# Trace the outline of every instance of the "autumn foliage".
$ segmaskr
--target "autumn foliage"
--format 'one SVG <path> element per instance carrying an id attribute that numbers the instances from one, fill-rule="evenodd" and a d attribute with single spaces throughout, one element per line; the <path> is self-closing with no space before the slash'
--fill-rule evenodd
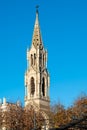
<path id="1" fill-rule="evenodd" d="M 43 122 L 44 120 L 40 112 L 38 110 L 37 112 L 33 109 L 32 105 L 30 109 L 26 109 L 21 107 L 22 106 L 18 106 L 15 104 L 9 104 L 6 109 L 1 110 L 0 108 L 0 129 L 4 127 L 8 130 L 28 130 L 37 129 L 37 130 L 41 129 L 42 125 L 43 127 Z"/>
<path id="2" fill-rule="evenodd" d="M 81 96 L 83 97 L 79 97 L 74 103 L 73 106 L 70 107 L 66 109 L 65 110 L 64 106 L 59 103 L 54 105 L 55 106 L 52 106 L 51 110 L 53 115 L 52 117 L 54 125 L 52 126 L 55 128 L 62 128 L 60 127 L 65 126 L 69 124 L 84 118 L 85 116 L 86 118 L 86 120 L 81 122 L 72 129 L 77 130 L 86 130 L 87 128 L 87 96 Z"/>
<path id="3" fill-rule="evenodd" d="M 21 107 L 23 106 L 19 106 L 16 104 L 12 104 L 10 103 L 7 107 L 6 109 L 1 109 L 1 106 L 0 109 L 0 129 L 6 126 L 7 130 L 41 130 L 44 125 L 46 125 L 45 122 L 46 122 L 42 115 L 40 111 L 36 111 L 33 107 L 34 106 L 28 106 L 25 108 Z M 74 122 L 84 118 L 85 117 L 87 117 L 87 100 L 87 96 L 84 96 L 80 97 L 74 102 L 72 106 L 66 109 L 65 108 L 61 103 L 58 103 L 52 106 L 51 107 L 51 112 L 50 110 L 48 114 L 49 118 L 49 124 L 51 127 L 52 128 L 60 128 Z M 75 126 L 68 129 L 66 130 L 85 130 L 87 129 L 87 118 L 84 120 L 80 122 L 76 125 Z M 45 130 L 45 127 L 44 128 Z"/>

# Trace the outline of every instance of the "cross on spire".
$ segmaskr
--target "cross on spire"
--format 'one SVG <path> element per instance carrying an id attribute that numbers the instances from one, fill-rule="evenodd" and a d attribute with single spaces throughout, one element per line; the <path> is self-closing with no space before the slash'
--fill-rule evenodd
<path id="1" fill-rule="evenodd" d="M 38 14 L 38 11 L 39 5 L 36 5 L 36 11 Z"/>

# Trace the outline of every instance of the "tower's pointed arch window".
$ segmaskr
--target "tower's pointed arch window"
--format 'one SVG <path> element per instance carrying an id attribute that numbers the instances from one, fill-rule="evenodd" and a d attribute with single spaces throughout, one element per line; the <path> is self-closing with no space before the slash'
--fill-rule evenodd
<path id="1" fill-rule="evenodd" d="M 45 95 L 45 80 L 43 76 L 42 83 L 42 93 L 44 97 Z"/>
<path id="2" fill-rule="evenodd" d="M 34 79 L 35 78 L 31 77 L 31 82 L 30 80 L 31 88 L 31 94 L 34 95 L 35 90 L 35 86 Z"/>
<path id="3" fill-rule="evenodd" d="M 31 53 L 31 65 L 33 65 L 33 55 Z"/>
<path id="4" fill-rule="evenodd" d="M 36 63 L 36 54 L 34 54 L 34 66 Z"/>
<path id="5" fill-rule="evenodd" d="M 44 65 L 44 58 L 45 58 L 43 54 L 43 67 Z"/>
<path id="6" fill-rule="evenodd" d="M 41 67 L 42 63 L 42 54 L 40 52 L 40 58 L 39 56 L 40 60 L 39 58 L 40 64 Z"/>

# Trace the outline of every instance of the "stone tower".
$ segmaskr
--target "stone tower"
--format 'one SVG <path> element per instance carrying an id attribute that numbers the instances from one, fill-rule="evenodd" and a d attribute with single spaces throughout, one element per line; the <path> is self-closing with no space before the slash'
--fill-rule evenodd
<path id="1" fill-rule="evenodd" d="M 44 48 L 41 35 L 39 22 L 38 15 L 38 10 L 36 10 L 36 18 L 35 22 L 33 35 L 32 39 L 32 43 L 30 49 L 27 49 L 27 70 L 25 74 L 25 108 L 28 105 L 32 105 L 43 111 L 48 111 L 49 109 L 49 102 L 50 104 L 49 95 L 49 76 L 47 68 L 47 52 Z"/>

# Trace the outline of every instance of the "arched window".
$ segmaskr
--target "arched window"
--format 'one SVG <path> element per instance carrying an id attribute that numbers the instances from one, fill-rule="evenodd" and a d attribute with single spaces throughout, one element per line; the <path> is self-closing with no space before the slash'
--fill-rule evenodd
<path id="1" fill-rule="evenodd" d="M 35 78 L 31 77 L 31 82 L 30 80 L 31 84 L 30 82 L 31 86 L 31 94 L 34 95 L 35 90 L 35 86 L 34 79 Z"/>
<path id="2" fill-rule="evenodd" d="M 42 82 L 42 93 L 44 97 L 45 95 L 45 79 L 43 77 Z"/>
<path id="3" fill-rule="evenodd" d="M 44 65 L 44 58 L 45 58 L 43 54 L 43 67 Z"/>
<path id="4" fill-rule="evenodd" d="M 34 66 L 36 63 L 36 54 L 34 54 Z"/>
<path id="5" fill-rule="evenodd" d="M 33 55 L 31 53 L 31 65 L 33 65 Z"/>
<path id="6" fill-rule="evenodd" d="M 42 63 L 42 54 L 40 52 L 40 58 L 39 56 L 40 60 L 39 58 L 40 64 L 41 67 Z"/>

